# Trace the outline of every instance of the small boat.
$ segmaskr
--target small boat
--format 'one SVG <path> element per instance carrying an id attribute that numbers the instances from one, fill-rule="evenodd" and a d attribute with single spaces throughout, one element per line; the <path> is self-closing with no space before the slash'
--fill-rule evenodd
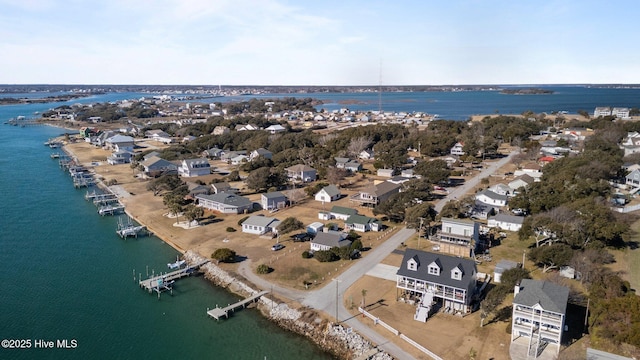
<path id="1" fill-rule="evenodd" d="M 54 153 L 50 154 L 50 157 L 53 159 L 57 159 L 61 156 L 60 155 L 59 153 Z"/>
<path id="2" fill-rule="evenodd" d="M 186 264 L 186 260 L 178 260 L 177 258 L 177 261 L 173 263 L 168 263 L 167 265 L 171 270 L 179 269 Z"/>

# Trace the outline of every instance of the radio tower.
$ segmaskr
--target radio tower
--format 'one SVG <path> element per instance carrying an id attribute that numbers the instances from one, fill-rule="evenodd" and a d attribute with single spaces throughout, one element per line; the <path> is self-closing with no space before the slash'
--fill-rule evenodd
<path id="1" fill-rule="evenodd" d="M 378 95 L 379 115 L 383 114 L 382 113 L 382 61 L 380 58 L 379 71 L 379 84 Z"/>

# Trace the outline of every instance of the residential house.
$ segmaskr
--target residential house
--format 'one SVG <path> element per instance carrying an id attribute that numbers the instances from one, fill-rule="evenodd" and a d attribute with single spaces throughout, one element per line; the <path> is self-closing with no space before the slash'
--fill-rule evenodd
<path id="1" fill-rule="evenodd" d="M 612 115 L 611 108 L 609 107 L 596 107 L 594 111 L 594 118 L 602 117 L 606 116 L 610 116 Z"/>
<path id="2" fill-rule="evenodd" d="M 242 222 L 242 232 L 252 234 L 261 235 L 272 232 L 277 234 L 277 227 L 280 223 L 279 219 L 269 217 L 261 216 L 254 216 L 256 215 L 248 217 L 245 221 Z"/>
<path id="3" fill-rule="evenodd" d="M 341 158 L 337 157 L 335 158 L 336 162 L 336 168 L 341 168 L 353 173 L 353 172 L 357 172 L 362 170 L 362 164 L 356 160 L 352 160 L 348 158 Z"/>
<path id="4" fill-rule="evenodd" d="M 640 170 L 636 169 L 630 173 L 625 177 L 626 181 L 626 185 L 636 188 L 640 187 Z"/>
<path id="5" fill-rule="evenodd" d="M 257 126 L 252 124 L 247 124 L 245 125 L 240 125 L 236 127 L 236 131 L 251 131 L 260 130 L 260 127 Z"/>
<path id="6" fill-rule="evenodd" d="M 444 311 L 465 314 L 472 312 L 472 303 L 476 290 L 476 279 L 477 269 L 474 260 L 427 252 L 408 248 L 405 252 L 401 265 L 396 274 L 397 278 L 396 288 L 401 290 L 401 299 L 409 301 L 411 299 L 419 298 L 419 305 L 414 316 L 414 320 L 426 321 L 434 302 L 439 303 Z"/>
<path id="7" fill-rule="evenodd" d="M 247 198 L 233 194 L 223 192 L 218 194 L 208 195 L 201 195 L 195 196 L 199 206 L 215 211 L 226 213 L 241 214 L 250 211 L 253 207 L 253 203 Z"/>
<path id="8" fill-rule="evenodd" d="M 211 194 L 212 190 L 211 187 L 192 182 L 186 182 L 189 192 L 187 196 L 192 199 L 194 199 L 199 195 L 207 195 Z"/>
<path id="9" fill-rule="evenodd" d="M 508 185 L 500 183 L 490 186 L 489 190 L 499 195 L 509 196 L 511 195 L 513 191 Z"/>
<path id="10" fill-rule="evenodd" d="M 181 166 L 177 169 L 180 176 L 187 177 L 195 177 L 200 176 L 207 175 L 211 174 L 211 167 L 207 159 L 203 158 L 196 159 L 188 159 L 182 160 Z"/>
<path id="11" fill-rule="evenodd" d="M 277 191 L 261 194 L 261 204 L 263 209 L 266 210 L 280 209 L 285 207 L 288 199 L 282 192 Z"/>
<path id="12" fill-rule="evenodd" d="M 272 159 L 273 155 L 274 154 L 270 151 L 263 148 L 259 148 L 251 152 L 249 156 L 249 160 L 252 161 L 257 158 L 261 156 L 267 159 Z"/>
<path id="13" fill-rule="evenodd" d="M 153 156 L 140 163 L 144 169 L 144 173 L 148 176 L 152 177 L 156 177 L 162 175 L 177 174 L 178 166 L 166 160 L 160 158 L 156 156 Z"/>
<path id="14" fill-rule="evenodd" d="M 231 187 L 231 185 L 227 182 L 220 182 L 211 184 L 213 191 L 213 193 L 217 194 L 222 193 L 230 193 L 235 194 L 239 192 L 238 188 Z"/>
<path id="15" fill-rule="evenodd" d="M 366 149 L 368 150 L 364 150 L 359 154 L 359 158 L 363 160 L 374 160 L 374 153 L 373 149 Z"/>
<path id="16" fill-rule="evenodd" d="M 323 231 L 324 225 L 323 223 L 319 222 L 313 222 L 306 227 L 306 233 L 311 235 L 315 235 Z"/>
<path id="17" fill-rule="evenodd" d="M 476 194 L 475 195 L 475 199 L 486 204 L 493 206 L 499 207 L 506 206 L 507 202 L 507 196 L 498 194 L 490 190 L 486 189 Z"/>
<path id="18" fill-rule="evenodd" d="M 515 171 L 514 174 L 517 177 L 523 175 L 528 175 L 533 178 L 535 182 L 539 182 L 541 178 L 543 173 L 542 172 L 542 167 L 536 163 L 535 164 L 534 162 L 523 165 L 522 168 Z"/>
<path id="19" fill-rule="evenodd" d="M 145 161 L 153 157 L 161 157 L 159 152 L 155 151 L 151 151 L 143 156 L 143 161 Z"/>
<path id="20" fill-rule="evenodd" d="M 341 220 L 345 220 L 345 221 L 351 216 L 357 214 L 357 210 L 356 209 L 348 208 L 340 206 L 333 206 L 331 210 L 330 211 L 331 218 L 339 219 Z"/>
<path id="21" fill-rule="evenodd" d="M 290 180 L 299 180 L 304 182 L 308 182 L 315 181 L 317 177 L 317 171 L 313 168 L 307 165 L 301 164 L 291 166 L 285 169 L 287 171 L 287 175 Z"/>
<path id="22" fill-rule="evenodd" d="M 219 159 L 222 154 L 222 150 L 216 147 L 215 147 L 203 151 L 201 155 L 206 158 L 213 159 Z"/>
<path id="23" fill-rule="evenodd" d="M 514 342 L 520 344 L 516 347 L 523 350 L 522 356 L 528 355 L 529 349 L 533 349 L 534 358 L 542 352 L 548 350 L 555 351 L 556 357 L 559 352 L 563 333 L 565 329 L 566 311 L 569 292 L 569 288 L 545 281 L 524 279 L 516 286 L 512 309 L 511 344 L 512 350 L 514 350 Z"/>
<path id="24" fill-rule="evenodd" d="M 230 164 L 233 165 L 240 165 L 245 163 L 249 161 L 249 157 L 247 155 L 241 154 L 240 155 L 230 158 Z"/>
<path id="25" fill-rule="evenodd" d="M 457 142 L 450 150 L 450 154 L 454 156 L 463 156 L 466 154 L 463 150 L 464 144 L 463 142 Z"/>
<path id="26" fill-rule="evenodd" d="M 149 130 L 145 132 L 145 136 L 150 139 L 167 144 L 170 144 L 173 140 L 171 136 L 167 133 L 161 130 Z"/>
<path id="27" fill-rule="evenodd" d="M 376 185 L 371 185 L 351 197 L 350 201 L 358 203 L 361 205 L 370 206 L 375 206 L 384 201 L 396 193 L 400 192 L 401 185 L 386 181 L 380 183 Z"/>
<path id="28" fill-rule="evenodd" d="M 334 247 L 339 247 L 339 248 L 351 245 L 351 241 L 347 239 L 347 234 L 341 232 L 333 231 L 329 230 L 329 231 L 317 233 L 313 240 L 311 240 L 310 245 L 310 251 L 316 251 L 329 250 Z"/>
<path id="29" fill-rule="evenodd" d="M 378 169 L 377 172 L 377 176 L 386 177 L 391 178 L 394 174 L 394 169 Z"/>
<path id="30" fill-rule="evenodd" d="M 414 170 L 412 169 L 403 169 L 400 174 L 400 176 L 411 179 L 412 178 L 419 178 L 420 176 L 414 174 Z"/>
<path id="31" fill-rule="evenodd" d="M 230 163 L 232 159 L 240 155 L 245 155 L 248 153 L 244 150 L 239 150 L 237 151 L 223 151 L 221 155 L 220 154 L 220 159 L 227 162 L 228 163 Z"/>
<path id="32" fill-rule="evenodd" d="M 522 226 L 525 217 L 505 214 L 497 214 L 496 216 L 489 218 L 487 226 L 491 228 L 499 228 L 503 230 L 514 231 L 519 231 Z"/>
<path id="33" fill-rule="evenodd" d="M 628 155 L 640 152 L 640 133 L 636 131 L 628 133 L 626 138 L 620 143 L 620 148 L 624 150 L 624 156 L 628 156 Z"/>
<path id="34" fill-rule="evenodd" d="M 438 242 L 439 251 L 456 256 L 467 257 L 474 257 L 476 244 L 478 245 L 480 225 L 475 221 L 463 219 L 441 218 L 442 225 L 441 230 L 437 231 L 436 238 Z"/>
<path id="35" fill-rule="evenodd" d="M 630 113 L 629 108 L 625 107 L 614 107 L 611 112 L 612 113 L 610 114 L 618 119 L 630 119 Z"/>
<path id="36" fill-rule="evenodd" d="M 501 277 L 504 272 L 504 271 L 518 267 L 518 263 L 509 260 L 505 260 L 503 259 L 498 262 L 495 267 L 494 272 L 494 280 L 497 284 L 501 282 Z"/>
<path id="37" fill-rule="evenodd" d="M 271 134 L 275 134 L 280 133 L 286 131 L 286 128 L 279 124 L 274 124 L 276 125 L 271 125 L 263 130 L 270 132 Z"/>
<path id="38" fill-rule="evenodd" d="M 526 174 L 524 174 L 515 178 L 515 179 L 508 183 L 508 186 L 513 190 L 511 191 L 516 192 L 521 188 L 525 188 L 531 184 L 533 184 L 535 180 L 530 176 Z"/>
<path id="39" fill-rule="evenodd" d="M 105 140 L 105 146 L 110 149 L 117 151 L 122 150 L 133 151 L 134 147 L 134 138 L 130 136 L 122 135 L 118 134 L 110 137 Z"/>
<path id="40" fill-rule="evenodd" d="M 230 129 L 228 127 L 224 126 L 216 126 L 212 132 L 213 135 L 222 135 L 230 133 Z"/>
<path id="41" fill-rule="evenodd" d="M 375 231 L 381 231 L 381 225 L 376 218 L 373 218 L 361 215 L 356 214 L 350 216 L 345 222 L 345 229 L 352 230 L 360 232 Z"/>
<path id="42" fill-rule="evenodd" d="M 134 153 L 128 150 L 119 150 L 114 152 L 107 159 L 107 163 L 111 164 L 112 165 L 121 164 L 125 164 L 130 163 Z"/>
<path id="43" fill-rule="evenodd" d="M 322 188 L 319 192 L 315 194 L 315 200 L 325 203 L 326 202 L 338 201 L 341 197 L 341 193 L 339 189 L 335 185 L 331 184 Z"/>

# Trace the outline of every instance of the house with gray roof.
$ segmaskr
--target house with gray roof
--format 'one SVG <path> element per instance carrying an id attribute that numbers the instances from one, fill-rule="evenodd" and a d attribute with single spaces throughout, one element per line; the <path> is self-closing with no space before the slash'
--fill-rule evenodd
<path id="1" fill-rule="evenodd" d="M 218 194 L 208 195 L 197 195 L 196 198 L 198 205 L 207 209 L 224 213 L 241 214 L 250 211 L 254 203 L 247 198 L 233 194 L 223 192 Z"/>
<path id="2" fill-rule="evenodd" d="M 476 279 L 477 269 L 474 260 L 436 253 L 426 252 L 414 249 L 406 249 L 401 265 L 396 274 L 397 282 L 396 286 L 400 291 L 402 299 L 407 300 L 418 301 L 419 306 L 414 317 L 415 320 L 426 321 L 434 302 L 440 303 L 443 310 L 447 312 L 466 314 L 472 312 L 472 301 L 476 291 Z"/>
<path id="3" fill-rule="evenodd" d="M 488 221 L 487 226 L 493 228 L 499 228 L 503 230 L 514 231 L 519 231 L 524 221 L 524 217 L 511 215 L 501 213 L 491 217 Z"/>
<path id="4" fill-rule="evenodd" d="M 513 302 L 512 325 L 510 353 L 514 359 L 513 354 L 523 351 L 522 356 L 526 356 L 529 349 L 533 349 L 534 359 L 543 351 L 551 351 L 558 355 L 565 326 L 567 304 L 569 293 L 569 288 L 546 281 L 523 279 L 519 285 L 514 289 L 515 295 Z"/>
<path id="5" fill-rule="evenodd" d="M 300 180 L 304 182 L 308 182 L 315 181 L 317 177 L 317 171 L 313 168 L 307 165 L 301 164 L 297 164 L 299 165 L 294 165 L 287 168 L 285 170 L 289 179 L 294 180 Z"/>
<path id="6" fill-rule="evenodd" d="M 220 182 L 211 184 L 214 194 L 223 193 L 231 193 L 236 194 L 240 191 L 238 190 L 240 189 L 232 187 L 228 182 Z"/>
<path id="7" fill-rule="evenodd" d="M 386 181 L 373 185 L 371 185 L 351 197 L 350 201 L 358 203 L 365 206 L 375 206 L 384 201 L 396 193 L 400 192 L 401 185 L 393 183 Z"/>
<path id="8" fill-rule="evenodd" d="M 107 158 L 107 163 L 112 164 L 110 165 L 125 164 L 130 163 L 132 158 L 133 158 L 134 153 L 128 150 L 119 150 L 114 152 Z"/>
<path id="9" fill-rule="evenodd" d="M 526 174 L 524 174 L 515 178 L 515 179 L 508 183 L 508 186 L 516 193 L 518 189 L 522 187 L 526 188 L 529 185 L 535 182 L 534 178 Z"/>
<path id="10" fill-rule="evenodd" d="M 122 135 L 118 134 L 108 138 L 105 141 L 105 146 L 116 151 L 122 150 L 133 151 L 134 147 L 134 138 L 130 136 Z"/>
<path id="11" fill-rule="evenodd" d="M 506 206 L 508 197 L 505 195 L 498 194 L 488 189 L 485 189 L 475 195 L 475 199 L 481 202 L 491 206 L 498 207 Z"/>
<path id="12" fill-rule="evenodd" d="M 341 232 L 335 231 L 328 231 L 326 232 L 319 232 L 310 243 L 310 250 L 315 251 L 324 250 L 328 250 L 334 247 L 343 247 L 351 245 L 351 241 L 347 239 L 347 234 Z"/>
<path id="13" fill-rule="evenodd" d="M 141 163 L 144 169 L 144 172 L 147 176 L 154 177 L 167 174 L 177 174 L 177 165 L 173 164 L 173 163 L 163 159 L 156 156 L 152 156 Z"/>
<path id="14" fill-rule="evenodd" d="M 323 188 L 317 193 L 315 195 L 315 200 L 321 202 L 326 203 L 334 201 L 339 200 L 341 196 L 341 192 L 335 185 L 331 184 Z"/>
<path id="15" fill-rule="evenodd" d="M 507 270 L 511 269 L 516 268 L 518 267 L 518 263 L 514 262 L 515 261 L 505 260 L 504 259 L 499 261 L 496 265 L 494 269 L 494 280 L 496 283 L 500 283 L 502 274 Z"/>
<path id="16" fill-rule="evenodd" d="M 199 158 L 195 159 L 188 159 L 182 160 L 181 166 L 177 169 L 180 176 L 185 177 L 195 177 L 200 176 L 207 175 L 211 174 L 211 166 L 206 158 Z"/>
<path id="17" fill-rule="evenodd" d="M 375 231 L 380 231 L 381 225 L 376 218 L 356 214 L 350 216 L 345 222 L 345 229 L 352 230 L 360 232 Z"/>
<path id="18" fill-rule="evenodd" d="M 215 159 L 217 159 L 221 157 L 223 151 L 220 149 L 216 147 L 214 147 L 203 151 L 201 155 L 206 158 Z"/>
<path id="19" fill-rule="evenodd" d="M 476 244 L 478 243 L 479 237 L 480 224 L 474 221 L 465 219 L 441 218 L 442 226 L 436 234 L 436 239 L 438 242 L 439 251 L 456 256 L 469 257 L 474 257 Z"/>
<path id="20" fill-rule="evenodd" d="M 357 172 L 361 170 L 362 170 L 362 165 L 360 162 L 347 158 L 338 157 L 334 158 L 336 162 L 335 167 L 336 165 L 336 168 L 344 169 L 350 172 Z"/>
<path id="21" fill-rule="evenodd" d="M 269 192 L 270 193 L 261 194 L 261 204 L 263 209 L 266 210 L 280 209 L 285 207 L 288 199 L 282 192 L 279 191 Z"/>
<path id="22" fill-rule="evenodd" d="M 272 159 L 273 155 L 274 154 L 270 151 L 266 149 L 262 148 L 258 148 L 258 149 L 252 151 L 249 155 L 249 160 L 252 161 L 257 158 L 261 156 L 267 159 Z"/>
<path id="23" fill-rule="evenodd" d="M 278 219 L 269 217 L 261 216 L 251 216 L 242 223 L 242 232 L 247 233 L 260 235 L 265 234 L 271 232 L 277 233 L 276 227 L 281 223 Z"/>

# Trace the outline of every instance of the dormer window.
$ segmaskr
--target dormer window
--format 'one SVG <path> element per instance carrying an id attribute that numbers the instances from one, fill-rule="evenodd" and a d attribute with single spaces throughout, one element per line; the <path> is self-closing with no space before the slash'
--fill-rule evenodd
<path id="1" fill-rule="evenodd" d="M 410 259 L 407 262 L 407 269 L 413 271 L 417 271 L 418 265 L 417 257 L 416 259 L 415 257 Z"/>
<path id="2" fill-rule="evenodd" d="M 451 278 L 455 280 L 462 280 L 463 272 L 459 265 L 451 270 Z"/>

